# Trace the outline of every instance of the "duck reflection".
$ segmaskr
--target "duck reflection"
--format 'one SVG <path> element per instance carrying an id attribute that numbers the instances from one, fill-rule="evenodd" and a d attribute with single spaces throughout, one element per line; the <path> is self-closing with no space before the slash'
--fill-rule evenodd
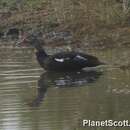
<path id="1" fill-rule="evenodd" d="M 38 107 L 44 98 L 47 91 L 47 88 L 53 86 L 54 88 L 54 86 L 59 88 L 72 87 L 78 87 L 85 86 L 89 83 L 93 83 L 97 81 L 96 80 L 102 75 L 102 72 L 98 71 L 94 71 L 94 70 L 92 71 L 84 71 L 72 72 L 68 72 L 60 73 L 62 72 L 56 73 L 50 72 L 46 72 L 41 75 L 39 80 L 38 81 L 38 92 L 37 96 L 32 102 L 30 105 L 32 106 L 30 107 Z"/>

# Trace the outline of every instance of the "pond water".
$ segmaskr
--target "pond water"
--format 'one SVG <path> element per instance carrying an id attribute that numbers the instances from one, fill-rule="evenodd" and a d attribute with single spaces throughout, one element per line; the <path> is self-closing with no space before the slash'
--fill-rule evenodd
<path id="1" fill-rule="evenodd" d="M 130 124 L 130 101 L 129 103 L 130 95 L 130 68 L 121 69 L 117 66 L 128 64 L 130 60 L 130 54 L 129 49 L 124 48 L 118 49 L 98 50 L 91 50 L 87 52 L 97 56 L 103 61 L 107 62 L 109 65 L 99 67 L 92 70 L 79 72 L 67 73 L 47 73 L 40 67 L 35 58 L 34 50 L 31 48 L 9 48 L 0 48 L 0 130 L 85 130 L 99 130 L 97 129 L 103 130 L 107 129 L 111 130 L 130 129 L 127 127 L 117 127 L 106 128 L 96 127 L 82 127 L 82 119 L 95 120 L 129 120 Z"/>

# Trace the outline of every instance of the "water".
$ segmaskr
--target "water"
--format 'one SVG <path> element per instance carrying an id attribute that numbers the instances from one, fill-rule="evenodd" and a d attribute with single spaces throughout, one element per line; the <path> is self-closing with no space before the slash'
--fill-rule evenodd
<path id="1" fill-rule="evenodd" d="M 33 49 L 29 48 L 1 48 L 0 51 L 0 130 L 85 130 L 98 130 L 98 129 L 102 130 L 109 129 L 113 130 L 118 129 L 118 130 L 122 129 L 121 127 L 117 128 L 112 127 L 110 128 L 86 127 L 82 127 L 82 119 L 101 120 L 111 119 L 116 120 L 130 120 L 130 101 L 129 103 L 130 95 L 130 72 L 129 68 L 124 69 L 120 69 L 118 65 L 127 65 L 130 60 L 130 54 L 129 49 L 123 48 L 119 50 L 118 49 L 99 51 L 90 51 L 91 54 L 95 55 L 104 61 L 110 64 L 110 65 L 100 67 L 96 69 L 85 72 L 61 73 L 48 73 L 43 70 L 36 61 Z M 125 130 L 130 129 L 126 127 Z"/>

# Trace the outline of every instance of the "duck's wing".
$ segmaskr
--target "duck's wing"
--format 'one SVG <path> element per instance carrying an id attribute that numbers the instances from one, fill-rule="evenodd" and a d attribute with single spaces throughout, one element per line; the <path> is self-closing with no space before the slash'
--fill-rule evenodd
<path id="1" fill-rule="evenodd" d="M 87 56 L 83 54 L 79 54 L 81 53 L 77 54 L 76 54 L 74 58 L 73 59 L 73 60 L 79 62 L 77 61 L 82 62 L 87 62 L 88 60 Z"/>
<path id="2" fill-rule="evenodd" d="M 56 62 L 63 63 L 69 62 L 73 63 L 72 62 L 76 63 L 80 62 L 79 63 L 87 62 L 88 58 L 87 60 L 87 55 L 81 53 L 73 52 L 68 52 L 62 53 L 64 52 L 60 53 L 57 53 L 57 54 L 53 56 L 53 60 Z"/>

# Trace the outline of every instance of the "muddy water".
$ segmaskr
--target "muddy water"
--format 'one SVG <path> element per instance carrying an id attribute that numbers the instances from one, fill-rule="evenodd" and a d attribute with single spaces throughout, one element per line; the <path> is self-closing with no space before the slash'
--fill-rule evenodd
<path id="1" fill-rule="evenodd" d="M 34 50 L 30 48 L 1 48 L 0 51 L 0 130 L 84 130 L 95 130 L 99 129 L 101 130 L 110 129 L 108 130 L 122 129 L 121 127 L 117 128 L 112 127 L 110 128 L 86 127 L 82 127 L 82 119 L 101 120 L 111 119 L 116 120 L 130 120 L 130 71 L 128 67 L 121 69 L 117 66 L 121 65 L 127 65 L 130 60 L 130 54 L 129 49 L 123 48 L 119 50 L 115 49 L 111 50 L 97 51 L 89 51 L 89 53 L 95 55 L 110 65 L 100 67 L 96 69 L 83 72 L 63 73 L 48 73 L 43 70 L 38 64 L 35 58 Z M 130 129 L 126 127 L 125 130 Z"/>

